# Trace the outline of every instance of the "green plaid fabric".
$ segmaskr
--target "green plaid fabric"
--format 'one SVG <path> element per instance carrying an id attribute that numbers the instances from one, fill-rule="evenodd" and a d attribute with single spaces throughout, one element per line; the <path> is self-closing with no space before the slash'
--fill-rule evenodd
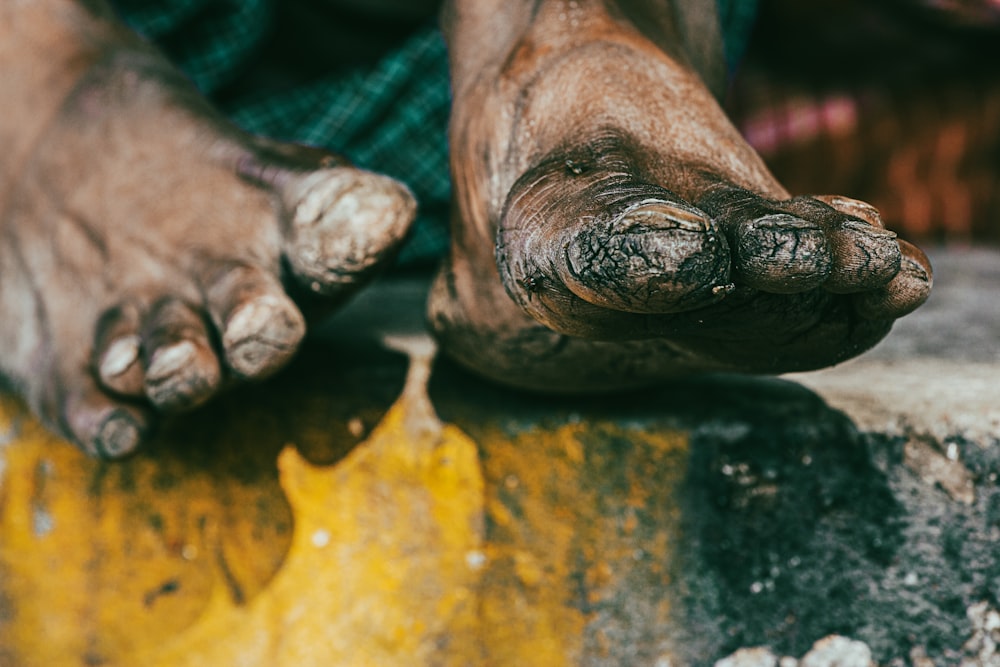
<path id="1" fill-rule="evenodd" d="M 267 36 L 274 13 L 274 0 L 112 0 L 120 15 L 135 29 L 157 43 L 193 80 L 202 91 L 210 93 L 230 81 L 247 59 L 251 57 Z"/>
<path id="2" fill-rule="evenodd" d="M 337 74 L 281 94 L 272 94 L 227 110 L 236 122 L 250 131 L 272 137 L 326 147 L 343 155 L 359 166 L 394 177 L 406 183 L 413 191 L 419 203 L 418 216 L 410 237 L 399 258 L 400 265 L 428 264 L 442 256 L 448 245 L 448 218 L 450 186 L 446 133 L 450 101 L 447 60 L 443 39 L 436 28 L 428 27 L 419 31 L 373 66 Z"/>
<path id="3" fill-rule="evenodd" d="M 446 49 L 436 25 L 428 23 L 375 63 L 337 72 L 291 89 L 219 103 L 235 122 L 251 132 L 274 138 L 322 146 L 345 156 L 359 166 L 397 178 L 411 187 L 420 205 L 416 225 L 398 261 L 403 266 L 427 264 L 442 256 L 447 247 L 450 188 L 446 134 L 450 97 Z M 278 0 L 115 0 L 121 16 L 138 31 L 159 44 L 200 89 L 210 96 L 237 78 L 266 39 Z M 718 0 L 727 42 L 727 57 L 732 63 L 741 55 L 756 4 L 755 0 Z"/>
<path id="4" fill-rule="evenodd" d="M 434 23 L 427 24 L 374 64 L 336 72 L 290 89 L 256 96 L 242 96 L 231 102 L 217 102 L 234 121 L 248 131 L 270 137 L 324 147 L 345 156 L 359 166 L 397 178 L 411 187 L 420 205 L 415 226 L 397 262 L 402 266 L 418 266 L 436 261 L 447 248 L 450 187 L 446 133 L 450 102 L 447 57 L 443 39 Z M 116 7 L 123 18 L 139 32 L 158 44 L 204 93 L 210 96 L 237 78 L 267 36 L 275 0 L 117 0 Z"/>

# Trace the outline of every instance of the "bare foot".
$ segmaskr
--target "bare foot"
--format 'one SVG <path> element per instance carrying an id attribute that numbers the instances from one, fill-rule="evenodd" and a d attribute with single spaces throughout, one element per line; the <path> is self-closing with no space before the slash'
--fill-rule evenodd
<path id="1" fill-rule="evenodd" d="M 877 212 L 865 203 L 838 197 L 789 197 L 726 118 L 694 70 L 712 74 L 711 54 L 692 52 L 700 9 L 712 3 L 676 0 L 669 12 L 660 3 L 545 0 L 539 3 L 454 2 L 447 24 L 455 91 L 451 133 L 452 167 L 457 201 L 452 253 L 435 284 L 430 303 L 431 322 L 446 351 L 465 365 L 507 383 L 556 391 L 586 390 L 639 385 L 679 373 L 700 370 L 779 372 L 820 367 L 842 361 L 871 347 L 889 331 L 893 320 L 913 310 L 928 297 L 932 272 L 924 254 L 883 228 Z"/>
<path id="2" fill-rule="evenodd" d="M 270 143 L 247 136 L 223 120 L 167 62 L 116 23 L 102 4 L 44 0 L 2 8 L 0 68 L 7 76 L 8 111 L 0 121 L 0 136 L 15 138 L 0 162 L 0 277 L 0 363 L 5 374 L 48 424 L 96 455 L 115 457 L 133 451 L 142 441 L 157 413 L 183 410 L 202 403 L 230 381 L 262 379 L 290 360 L 306 330 L 300 305 L 344 298 L 391 257 L 415 212 L 411 195 L 396 181 L 350 167 L 336 157 L 314 149 Z"/>

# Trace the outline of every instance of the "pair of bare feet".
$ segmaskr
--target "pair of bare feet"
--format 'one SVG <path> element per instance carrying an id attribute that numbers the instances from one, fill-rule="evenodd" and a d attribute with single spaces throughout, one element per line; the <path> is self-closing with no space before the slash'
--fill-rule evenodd
<path id="1" fill-rule="evenodd" d="M 790 198 L 734 130 L 697 74 L 712 69 L 712 57 L 688 48 L 706 2 L 676 0 L 669 12 L 655 3 L 573 0 L 457 2 L 446 11 L 454 93 L 451 141 L 455 210 L 452 248 L 431 292 L 430 325 L 446 352 L 480 373 L 511 384 L 556 392 L 635 386 L 698 369 L 773 372 L 819 367 L 854 356 L 883 338 L 896 318 L 921 305 L 930 290 L 931 270 L 923 254 L 884 230 L 874 208 L 840 197 Z M 140 445 L 158 414 L 197 406 L 231 382 L 264 378 L 289 360 L 306 331 L 306 314 L 349 295 L 392 257 L 413 217 L 414 202 L 404 186 L 317 150 L 278 144 L 245 135 L 217 115 L 162 58 L 117 24 L 103 3 L 44 0 L 5 6 L 0 65 L 17 108 L 0 123 L 11 148 L 0 164 L 0 366 L 41 417 L 92 454 L 116 458 Z"/>

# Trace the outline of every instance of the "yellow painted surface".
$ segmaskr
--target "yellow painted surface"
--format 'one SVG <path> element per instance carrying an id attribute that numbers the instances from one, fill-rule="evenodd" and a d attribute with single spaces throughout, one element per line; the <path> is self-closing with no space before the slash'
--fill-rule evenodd
<path id="1" fill-rule="evenodd" d="M 671 492 L 684 474 L 688 446 L 685 434 L 605 419 L 567 419 L 503 429 L 470 394 L 468 410 L 450 405 L 462 417 L 440 424 L 412 373 L 408 388 L 390 409 L 353 397 L 352 417 L 331 416 L 351 386 L 320 395 L 306 387 L 300 397 L 279 401 L 234 399 L 235 409 L 221 409 L 166 434 L 150 453 L 115 464 L 93 462 L 43 431 L 13 399 L 0 406 L 0 520 L 0 666 L 83 665 L 295 665 L 570 665 L 619 650 L 616 626 L 624 614 L 637 612 L 648 629 L 648 649 L 669 654 L 671 555 L 680 515 Z M 324 439 L 326 432 L 355 432 L 359 442 L 345 454 Z M 630 613 L 625 603 L 644 596 L 652 605 Z"/>

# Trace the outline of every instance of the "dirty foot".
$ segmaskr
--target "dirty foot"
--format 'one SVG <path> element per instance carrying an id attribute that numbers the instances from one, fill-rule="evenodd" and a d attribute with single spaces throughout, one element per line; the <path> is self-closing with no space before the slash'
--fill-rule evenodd
<path id="1" fill-rule="evenodd" d="M 912 311 L 928 297 L 932 273 L 924 254 L 883 228 L 876 210 L 862 202 L 834 196 L 791 198 L 729 123 L 690 62 L 707 75 L 713 70 L 711 54 L 686 52 L 685 6 L 710 4 L 676 1 L 673 12 L 635 6 L 610 8 L 611 2 L 547 0 L 517 18 L 518 10 L 457 2 L 447 22 L 455 90 L 451 135 L 452 164 L 457 202 L 451 255 L 432 289 L 431 322 L 446 351 L 465 365 L 507 383 L 556 391 L 599 389 L 639 385 L 678 373 L 700 370 L 778 372 L 823 367 L 862 353 L 887 334 L 894 319 Z M 488 28 L 494 12 L 510 12 L 507 32 Z M 643 16 L 642 32 L 625 17 Z"/>
<path id="2" fill-rule="evenodd" d="M 253 139 L 222 120 L 172 67 L 108 16 L 62 0 L 47 0 L 0 10 L 5 27 L 0 67 L 12 81 L 11 99 L 32 101 L 0 119 L 0 134 L 18 138 L 1 162 L 0 203 L 0 362 L 4 374 L 48 424 L 94 455 L 114 457 L 130 453 L 142 442 L 158 413 L 184 410 L 203 403 L 230 382 L 265 378 L 291 359 L 306 329 L 301 308 L 344 298 L 391 257 L 415 212 L 411 195 L 396 181 L 353 168 L 323 151 Z"/>

